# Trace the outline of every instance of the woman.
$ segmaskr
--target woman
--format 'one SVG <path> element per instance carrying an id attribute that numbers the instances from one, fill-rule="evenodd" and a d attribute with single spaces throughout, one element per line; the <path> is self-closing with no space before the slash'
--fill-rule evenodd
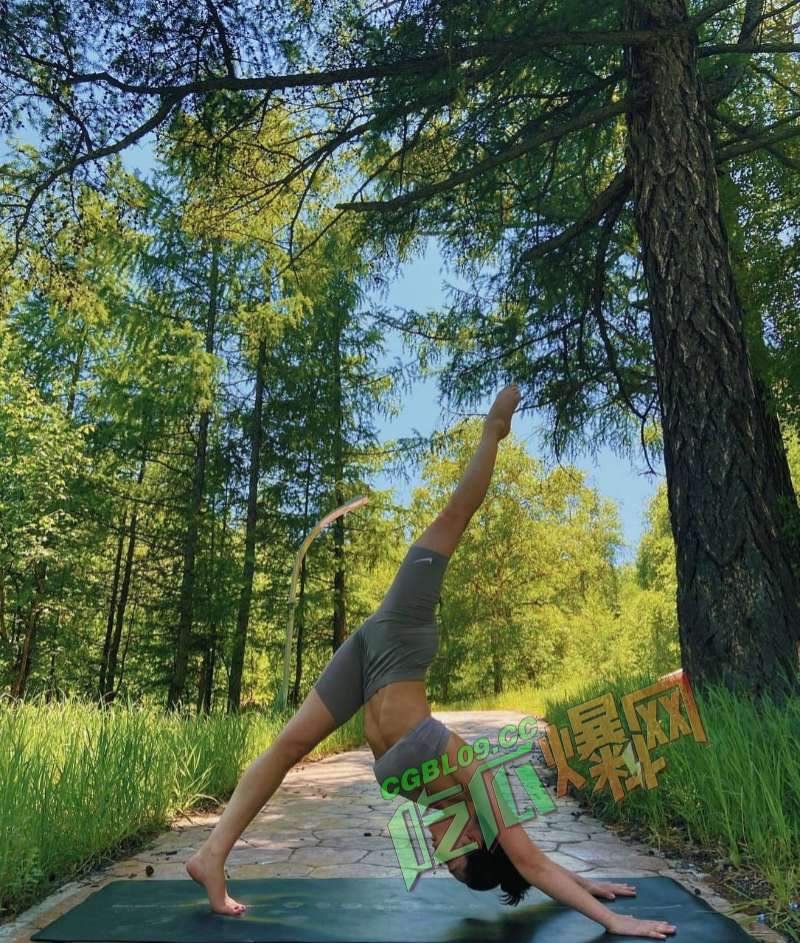
<path id="1" fill-rule="evenodd" d="M 437 650 L 437 629 L 434 612 L 446 566 L 469 521 L 485 497 L 494 468 L 499 441 L 509 435 L 512 416 L 521 398 L 516 383 L 499 392 L 486 418 L 480 444 L 446 506 L 410 549 L 380 607 L 339 647 L 303 703 L 270 746 L 247 768 L 215 828 L 187 865 L 188 874 L 206 888 L 213 911 L 224 914 L 240 915 L 246 908 L 227 895 L 223 863 L 242 832 L 276 790 L 290 769 L 364 704 L 365 735 L 376 759 L 375 774 L 378 782 L 447 752 L 452 772 L 426 785 L 429 796 L 457 783 L 467 786 L 480 761 L 459 768 L 456 757 L 464 741 L 431 716 L 426 694 L 425 673 Z M 507 903 L 517 903 L 531 884 L 601 924 L 611 933 L 662 939 L 676 930 L 671 924 L 614 914 L 592 895 L 612 898 L 636 893 L 631 886 L 585 880 L 552 862 L 536 847 L 520 825 L 505 827 L 492 798 L 500 833 L 491 849 L 486 849 L 472 802 L 467 800 L 471 816 L 454 848 L 474 841 L 479 847 L 446 862 L 451 874 L 472 888 L 484 890 L 501 885 Z M 437 846 L 451 822 L 443 820 L 428 826 Z"/>

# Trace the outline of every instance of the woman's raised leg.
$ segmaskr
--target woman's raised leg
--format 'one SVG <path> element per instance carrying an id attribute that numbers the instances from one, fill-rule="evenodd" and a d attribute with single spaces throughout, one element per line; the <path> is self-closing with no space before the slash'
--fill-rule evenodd
<path id="1" fill-rule="evenodd" d="M 246 907 L 227 895 L 224 870 L 225 859 L 244 830 L 276 790 L 290 769 L 339 726 L 313 687 L 295 715 L 288 721 L 272 744 L 247 767 L 217 824 L 202 846 L 187 863 L 187 870 L 190 876 L 206 888 L 212 909 L 218 913 L 234 915 L 242 913 Z"/>
<path id="2" fill-rule="evenodd" d="M 499 441 L 509 435 L 512 415 L 521 398 L 517 384 L 509 384 L 498 394 L 486 418 L 480 442 L 458 485 L 444 508 L 415 542 L 418 546 L 437 551 L 447 556 L 451 556 L 470 520 L 483 501 L 488 489 L 494 469 Z"/>

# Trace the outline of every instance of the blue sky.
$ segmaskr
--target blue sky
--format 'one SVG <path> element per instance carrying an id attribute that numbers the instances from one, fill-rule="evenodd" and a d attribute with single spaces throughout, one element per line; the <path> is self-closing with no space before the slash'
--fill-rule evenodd
<path id="1" fill-rule="evenodd" d="M 659 476 L 650 475 L 643 457 L 633 465 L 607 448 L 598 450 L 596 463 L 589 455 L 575 459 L 571 462 L 586 474 L 586 484 L 617 503 L 625 544 L 617 556 L 619 562 L 632 559 L 643 530 L 646 505 L 664 476 L 663 463 L 651 459 Z M 459 284 L 459 278 L 446 268 L 434 241 L 430 239 L 425 255 L 404 267 L 399 278 L 391 286 L 385 303 L 423 310 L 438 307 L 446 302 L 445 284 Z M 401 415 L 390 421 L 383 421 L 380 427 L 384 438 L 412 435 L 415 429 L 424 434 L 451 424 L 457 417 L 448 413 L 439 399 L 434 377 L 416 385 L 406 396 Z M 540 431 L 545 421 L 544 413 L 538 412 L 517 414 L 513 419 L 512 434 L 524 443 L 530 454 L 542 460 L 548 470 L 555 460 L 543 450 Z M 412 355 L 404 351 L 402 339 L 396 331 L 386 336 L 386 367 L 397 357 L 406 363 Z M 394 484 L 400 500 L 407 501 L 413 488 L 420 483 L 419 478 L 407 484 L 381 476 L 374 483 L 381 488 Z M 494 397 L 492 393 L 475 411 L 486 413 Z"/>

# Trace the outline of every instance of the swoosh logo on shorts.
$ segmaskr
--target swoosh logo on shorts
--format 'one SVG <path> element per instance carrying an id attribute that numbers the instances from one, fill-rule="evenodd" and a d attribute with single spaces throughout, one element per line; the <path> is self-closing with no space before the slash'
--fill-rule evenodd
<path id="1" fill-rule="evenodd" d="M 413 562 L 417 563 L 426 562 L 432 563 L 432 557 L 427 557 L 429 558 L 421 558 Z"/>

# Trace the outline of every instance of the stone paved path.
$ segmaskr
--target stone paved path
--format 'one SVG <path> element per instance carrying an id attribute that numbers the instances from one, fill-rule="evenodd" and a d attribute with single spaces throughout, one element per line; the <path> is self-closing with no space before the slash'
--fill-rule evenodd
<path id="1" fill-rule="evenodd" d="M 293 768 L 263 812 L 259 814 L 232 851 L 227 863 L 229 878 L 280 877 L 402 877 L 386 825 L 400 800 L 383 800 L 373 774 L 371 751 L 365 747 Z M 584 811 L 571 796 L 556 801 L 556 811 L 531 820 L 523 825 L 542 851 L 567 869 L 591 877 L 610 877 L 663 875 L 672 877 L 691 890 L 699 889 L 705 900 L 724 913 L 731 906 L 706 884 L 701 873 L 678 862 L 665 859 L 643 845 L 620 837 Z M 105 884 L 118 879 L 187 879 L 183 864 L 217 821 L 216 813 L 178 821 L 147 848 L 109 868 L 69 884 L 9 924 L 0 926 L 0 940 L 28 943 L 31 935 Z M 511 711 L 438 712 L 434 714 L 469 742 L 484 735 L 494 743 L 503 724 L 516 723 L 525 715 Z M 751 927 L 751 916 L 740 920 L 756 938 L 780 943 L 785 939 L 767 927 Z M 420 880 L 451 879 L 444 865 L 423 874 Z M 541 764 L 540 753 L 533 758 L 547 783 L 550 774 Z"/>

